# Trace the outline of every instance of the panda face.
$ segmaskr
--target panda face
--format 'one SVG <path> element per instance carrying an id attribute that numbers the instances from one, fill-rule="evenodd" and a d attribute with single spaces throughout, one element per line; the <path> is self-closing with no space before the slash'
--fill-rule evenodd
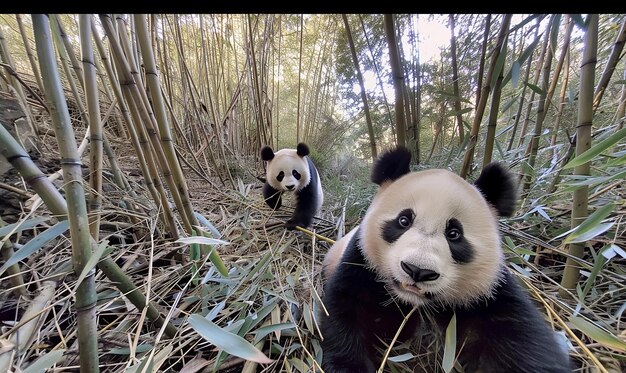
<path id="1" fill-rule="evenodd" d="M 273 154 L 273 157 L 268 162 L 266 175 L 267 181 L 275 190 L 284 191 L 297 192 L 309 184 L 310 180 L 310 174 L 307 160 L 304 156 L 300 156 L 295 149 L 282 149 Z"/>
<path id="2" fill-rule="evenodd" d="M 487 202 L 477 188 L 451 172 L 444 170 L 428 170 L 406 174 L 396 180 L 382 183 L 363 220 L 360 239 L 364 257 L 393 295 L 406 302 L 418 306 L 434 302 L 452 305 L 465 304 L 490 295 L 495 284 L 499 281 L 503 256 L 500 246 L 496 212 Z"/>

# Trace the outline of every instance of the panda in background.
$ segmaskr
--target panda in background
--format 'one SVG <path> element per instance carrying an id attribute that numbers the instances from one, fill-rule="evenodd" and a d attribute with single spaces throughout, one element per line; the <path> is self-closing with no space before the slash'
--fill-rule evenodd
<path id="1" fill-rule="evenodd" d="M 263 189 L 263 195 L 268 206 L 275 210 L 280 208 L 282 203 L 281 197 L 283 192 L 294 192 L 296 204 L 292 217 L 284 225 L 292 231 L 297 226 L 307 228 L 311 226 L 315 215 L 320 211 L 323 201 L 323 192 L 321 182 L 316 168 L 309 156 L 309 147 L 304 143 L 299 143 L 296 149 L 282 149 L 274 153 L 271 147 L 265 145 L 261 150 L 261 157 L 263 161 L 267 161 L 266 174 L 266 179 Z"/>
<path id="2" fill-rule="evenodd" d="M 443 333 L 452 316 L 456 313 L 457 353 L 465 372 L 497 373 L 506 372 L 542 373 L 571 372 L 568 355 L 530 298 L 506 267 L 498 229 L 498 217 L 513 215 L 516 200 L 515 183 L 508 170 L 496 162 L 486 166 L 473 186 L 448 170 L 409 171 L 411 153 L 403 147 L 381 154 L 373 168 L 371 180 L 380 186 L 360 224 L 332 246 L 324 260 L 322 273 L 324 286 L 322 300 L 329 315 L 322 313 L 320 323 L 323 355 L 322 367 L 326 373 L 376 372 L 382 360 L 379 351 L 391 342 L 405 317 L 413 308 L 418 307 L 402 330 L 399 340 L 404 341 L 414 336 L 419 328 L 427 327 Z"/>

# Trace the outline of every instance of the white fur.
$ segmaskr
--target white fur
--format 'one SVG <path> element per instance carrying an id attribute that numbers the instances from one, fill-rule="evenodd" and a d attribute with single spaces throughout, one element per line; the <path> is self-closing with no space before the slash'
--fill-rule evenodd
<path id="1" fill-rule="evenodd" d="M 428 170 L 406 174 L 396 181 L 384 183 L 374 198 L 361 224 L 361 248 L 368 263 L 392 292 L 405 301 L 418 306 L 426 304 L 430 301 L 421 294 L 403 288 L 394 281 L 411 285 L 416 284 L 402 268 L 400 262 L 404 261 L 424 269 L 430 269 L 440 274 L 439 279 L 419 283 L 419 289 L 431 293 L 437 301 L 449 304 L 466 304 L 477 299 L 490 296 L 494 286 L 499 280 L 503 255 L 500 244 L 496 214 L 475 187 L 451 172 L 444 170 Z M 471 243 L 474 250 L 474 258 L 468 263 L 454 263 L 445 234 L 446 222 L 453 217 L 462 223 L 465 238 Z M 390 245 L 381 235 L 382 223 L 397 217 L 398 212 L 410 207 L 416 213 L 412 226 Z"/>
<path id="2" fill-rule="evenodd" d="M 274 153 L 274 158 L 268 162 L 266 175 L 268 183 L 275 189 L 281 191 L 291 191 L 286 187 L 293 184 L 295 187 L 292 191 L 298 191 L 307 186 L 311 181 L 309 168 L 306 157 L 300 157 L 295 149 L 282 149 Z M 295 170 L 302 175 L 298 181 L 291 172 Z M 283 180 L 279 182 L 276 178 L 281 171 L 285 174 Z M 318 185 L 321 185 L 319 181 L 318 176 Z"/>

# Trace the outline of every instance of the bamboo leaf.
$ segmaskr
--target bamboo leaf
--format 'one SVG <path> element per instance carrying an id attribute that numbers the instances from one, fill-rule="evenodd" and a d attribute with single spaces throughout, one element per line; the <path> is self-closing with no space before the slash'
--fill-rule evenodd
<path id="1" fill-rule="evenodd" d="M 445 338 L 444 351 L 444 355 L 442 363 L 442 367 L 446 373 L 450 372 L 454 366 L 455 359 L 456 353 L 456 314 L 453 315 L 446 329 Z"/>
<path id="2" fill-rule="evenodd" d="M 189 237 L 182 237 L 175 241 L 177 242 L 185 244 L 193 244 L 214 245 L 221 245 L 230 244 L 230 242 L 224 241 L 219 239 L 206 237 L 202 236 L 193 236 Z"/>
<path id="3" fill-rule="evenodd" d="M 517 88 L 519 84 L 520 71 L 521 67 L 520 62 L 516 60 L 516 61 L 513 62 L 511 69 L 511 75 L 512 85 L 514 89 L 518 89 Z"/>
<path id="4" fill-rule="evenodd" d="M 525 84 L 532 90 L 536 93 L 540 95 L 543 95 L 544 93 L 544 91 L 539 87 L 531 83 L 526 82 Z"/>
<path id="5" fill-rule="evenodd" d="M 95 252 L 94 251 L 85 265 L 78 278 L 75 286 L 74 291 L 76 291 L 78 287 L 91 270 L 92 270 L 101 259 L 103 257 L 108 245 L 109 240 L 105 240 L 99 244 Z"/>
<path id="6" fill-rule="evenodd" d="M 202 215 L 194 211 L 193 213 L 201 224 L 205 227 L 209 229 L 209 230 L 213 235 L 213 236 L 218 238 L 221 237 L 221 233 L 214 227 L 214 225 L 209 222 L 207 218 Z"/>
<path id="7" fill-rule="evenodd" d="M 189 317 L 189 323 L 195 331 L 208 341 L 224 351 L 230 354 L 247 360 L 254 361 L 261 364 L 268 364 L 274 361 L 270 359 L 253 345 L 243 338 L 237 335 L 224 330 L 212 322 L 197 314 L 194 314 Z"/>
<path id="8" fill-rule="evenodd" d="M 601 328 L 597 325 L 577 316 L 573 316 L 568 320 L 574 327 L 595 341 L 607 347 L 612 348 L 618 351 L 622 351 L 626 350 L 626 343 L 622 341 L 614 335 Z"/>
<path id="9" fill-rule="evenodd" d="M 561 15 L 559 14 L 555 14 L 553 19 L 552 22 L 550 32 L 550 47 L 552 51 L 553 55 L 556 55 L 557 44 L 558 40 L 559 25 L 561 20 Z"/>
<path id="10" fill-rule="evenodd" d="M 0 275 L 6 271 L 6 269 L 33 254 L 47 243 L 63 234 L 69 227 L 69 221 L 64 220 L 47 229 L 47 230 L 39 234 L 28 242 L 20 249 L 13 254 L 10 259 L 6 261 L 4 265 L 0 269 Z"/>
<path id="11" fill-rule="evenodd" d="M 595 234 L 589 238 L 592 238 L 599 234 L 603 233 L 611 227 L 606 225 L 608 224 L 612 225 L 614 223 L 609 223 L 601 224 L 601 221 L 610 215 L 615 207 L 615 203 L 609 203 L 609 204 L 602 206 L 589 216 L 580 224 L 565 238 L 564 243 L 583 242 L 582 238 L 587 238 L 591 234 Z"/>
<path id="12" fill-rule="evenodd" d="M 292 322 L 283 323 L 275 324 L 264 326 L 259 328 L 254 331 L 255 337 L 254 342 L 255 344 L 260 341 L 269 334 L 273 332 L 280 331 L 287 329 L 295 328 L 296 325 Z"/>
<path id="13" fill-rule="evenodd" d="M 39 373 L 44 372 L 62 360 L 63 358 L 64 349 L 51 351 L 40 357 L 31 364 L 26 368 L 22 370 L 22 373 Z"/>
<path id="14" fill-rule="evenodd" d="M 34 227 L 50 219 L 46 217 L 38 217 L 34 218 L 7 225 L 0 228 L 0 237 L 3 237 L 10 233 L 15 229 L 16 229 L 14 233 L 20 232 Z"/>
<path id="15" fill-rule="evenodd" d="M 123 347 L 125 348 L 118 348 L 112 349 L 104 353 L 107 353 L 105 354 L 120 355 L 130 355 L 131 351 L 131 349 L 127 347 Z M 153 348 L 153 345 L 149 344 L 141 344 L 136 346 L 134 350 L 135 353 L 143 353 L 149 351 Z"/>
<path id="16" fill-rule="evenodd" d="M 606 251 L 611 249 L 610 245 L 606 245 L 600 249 L 599 254 L 595 259 L 594 265 L 582 291 L 582 295 L 580 296 L 581 302 L 588 293 L 589 290 L 594 283 L 597 276 L 604 265 L 608 261 L 603 253 Z"/>
<path id="17" fill-rule="evenodd" d="M 498 77 L 501 74 L 505 64 L 507 48 L 507 44 L 508 43 L 504 42 L 501 48 L 500 55 L 499 53 L 498 58 L 494 67 L 494 70 L 491 77 L 490 84 L 491 89 L 495 88 Z"/>
<path id="18" fill-rule="evenodd" d="M 404 354 L 391 357 L 388 358 L 390 361 L 398 363 L 410 360 L 411 359 L 416 358 L 414 357 L 416 356 L 409 352 Z"/>
<path id="19" fill-rule="evenodd" d="M 613 134 L 606 139 L 600 142 L 573 159 L 569 162 L 562 168 L 566 169 L 573 168 L 586 163 L 592 160 L 596 156 L 609 148 L 614 145 L 622 139 L 626 137 L 626 127 L 618 131 Z"/>

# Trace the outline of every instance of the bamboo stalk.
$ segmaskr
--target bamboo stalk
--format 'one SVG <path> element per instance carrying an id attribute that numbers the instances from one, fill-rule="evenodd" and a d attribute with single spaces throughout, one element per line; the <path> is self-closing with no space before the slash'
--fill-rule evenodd
<path id="1" fill-rule="evenodd" d="M 598 31 L 598 22 L 599 16 L 595 14 L 590 14 L 584 42 L 583 58 L 581 66 L 577 132 L 576 155 L 580 155 L 591 147 L 591 130 L 593 119 L 594 82 L 597 59 Z M 575 190 L 573 196 L 573 205 L 571 219 L 571 227 L 575 228 L 588 217 L 588 197 L 589 187 L 585 185 Z M 567 296 L 567 289 L 575 289 L 578 282 L 580 267 L 574 258 L 568 257 L 566 263 L 561 284 L 563 288 L 558 289 L 561 296 Z M 584 254 L 585 242 L 569 244 L 569 253 L 576 258 L 581 258 Z M 590 175 L 591 161 L 574 168 L 574 175 Z"/>
<path id="2" fill-rule="evenodd" d="M 28 299 L 28 293 L 26 289 L 23 277 L 21 273 L 20 267 L 18 263 L 17 263 L 7 268 L 7 276 L 9 279 L 17 297 L 23 297 Z M 6 262 L 13 256 L 14 252 L 14 247 L 9 237 L 7 236 L 5 241 L 0 240 L 0 250 L 2 257 Z M 6 226 L 6 222 L 0 217 L 0 228 Z"/>
<path id="3" fill-rule="evenodd" d="M 477 106 L 470 134 L 469 135 L 469 142 L 464 157 L 461 169 L 459 175 L 465 179 L 469 174 L 474 156 L 475 147 L 477 142 L 480 126 L 487 102 L 492 83 L 496 83 L 490 81 L 495 69 L 498 58 L 502 49 L 502 44 L 504 43 L 508 29 L 508 21 L 506 21 L 511 15 L 505 15 L 499 31 L 495 46 L 493 50 L 489 67 L 486 77 L 487 77 L 487 83 L 482 86 L 479 102 Z"/>
<path id="4" fill-rule="evenodd" d="M 67 219 L 68 213 L 67 203 L 50 179 L 45 176 L 34 163 L 30 157 L 4 127 L 0 125 L 0 152 L 15 168 L 30 187 L 39 195 L 53 215 L 61 220 Z M 117 286 L 121 293 L 125 295 L 132 304 L 140 310 L 147 306 L 149 309 L 147 313 L 148 317 L 160 327 L 164 324 L 164 319 L 153 304 L 147 303 L 146 298 L 133 283 L 130 279 L 112 259 L 107 256 L 100 261 L 97 265 L 109 280 Z M 168 322 L 165 330 L 167 335 L 172 339 L 176 334 L 178 329 Z"/>
<path id="5" fill-rule="evenodd" d="M 89 229 L 92 237 L 97 243 L 99 240 L 100 223 L 102 199 L 103 141 L 102 124 L 100 114 L 100 103 L 98 94 L 97 79 L 95 70 L 94 55 L 91 40 L 91 16 L 87 14 L 81 14 L 79 17 L 81 50 L 83 66 L 82 72 L 83 72 L 84 89 L 87 103 L 90 133 L 90 172 L 89 183 L 90 187 L 89 206 Z"/>
<path id="6" fill-rule="evenodd" d="M 92 252 L 92 242 L 88 230 L 88 218 L 84 192 L 80 158 L 77 153 L 77 145 L 75 140 L 70 118 L 54 56 L 52 45 L 49 20 L 47 16 L 33 13 L 32 18 L 37 50 L 46 96 L 51 104 L 50 110 L 62 160 L 61 162 L 67 182 L 64 187 L 67 200 L 67 209 L 70 226 L 70 232 L 72 247 L 72 261 L 75 274 L 80 275 Z M 96 305 L 97 297 L 95 285 L 95 271 L 91 271 L 76 289 L 76 308 L 78 331 L 80 367 L 82 372 L 99 372 L 98 360 L 99 362 L 96 316 Z"/>
<path id="7" fill-rule="evenodd" d="M 43 95 L 44 90 L 41 75 L 37 66 L 37 63 L 33 54 L 29 39 L 22 21 L 22 14 L 16 14 L 16 18 L 26 53 L 30 63 L 33 74 L 34 75 L 41 95 Z"/>
<path id="8" fill-rule="evenodd" d="M 167 158 L 168 164 L 172 172 L 175 185 L 177 190 L 179 191 L 182 207 L 180 211 L 181 215 L 186 215 L 186 220 L 191 226 L 187 227 L 187 233 L 192 234 L 193 230 L 193 226 L 197 226 L 198 222 L 194 214 L 189 197 L 189 193 L 186 181 L 175 151 L 170 128 L 160 85 L 158 73 L 148 32 L 148 28 L 145 15 L 134 15 L 137 36 L 146 72 L 146 78 L 152 98 L 152 103 L 155 109 L 156 119 L 158 125 L 162 147 Z"/>

